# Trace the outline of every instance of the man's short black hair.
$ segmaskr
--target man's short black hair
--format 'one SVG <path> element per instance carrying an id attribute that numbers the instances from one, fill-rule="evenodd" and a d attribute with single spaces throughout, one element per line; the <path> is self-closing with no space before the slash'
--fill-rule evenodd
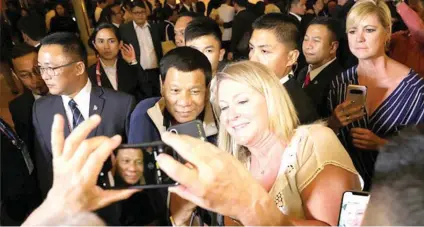
<path id="1" fill-rule="evenodd" d="M 114 7 L 120 6 L 120 10 L 122 10 L 121 7 L 121 5 L 117 3 L 113 3 L 113 4 L 106 6 L 101 12 L 99 20 L 99 23 L 112 23 L 112 17 L 114 13 L 112 9 Z"/>
<path id="2" fill-rule="evenodd" d="M 379 156 L 375 165 L 370 201 L 368 206 L 364 224 L 369 225 L 380 225 L 407 226 L 424 225 L 424 179 L 423 175 L 424 171 L 424 135 L 421 127 L 412 127 L 400 132 L 398 136 L 391 139 L 389 143 L 380 149 Z"/>
<path id="3" fill-rule="evenodd" d="M 233 2 L 241 7 L 247 7 L 249 3 L 248 4 L 248 0 L 234 0 Z"/>
<path id="4" fill-rule="evenodd" d="M 203 36 L 207 36 L 212 35 L 219 43 L 221 47 L 221 43 L 222 33 L 219 26 L 216 22 L 216 21 L 211 19 L 208 17 L 198 17 L 200 18 L 196 18 L 189 23 L 185 30 L 185 42 L 193 40 Z"/>
<path id="5" fill-rule="evenodd" d="M 132 11 L 135 7 L 139 7 L 145 9 L 146 7 L 142 1 L 140 0 L 134 0 L 132 4 L 130 6 Z"/>
<path id="6" fill-rule="evenodd" d="M 88 42 L 88 46 L 96 52 L 97 52 L 96 48 L 94 46 L 93 42 L 95 42 L 96 37 L 99 31 L 103 29 L 110 29 L 115 35 L 119 43 L 120 40 L 121 42 L 121 37 L 120 33 L 118 29 L 115 25 L 107 23 L 102 23 L 97 26 L 96 27 L 90 36 Z"/>
<path id="7" fill-rule="evenodd" d="M 26 17 L 22 17 L 18 22 L 18 28 L 21 32 L 25 33 L 28 37 L 35 41 L 38 41 L 42 39 L 46 34 L 46 29 L 44 21 L 39 17 L 35 15 L 30 15 Z"/>
<path id="8" fill-rule="evenodd" d="M 97 3 L 100 4 L 106 3 L 106 0 L 97 0 Z"/>
<path id="9" fill-rule="evenodd" d="M 299 43 L 301 39 L 296 19 L 290 16 L 279 13 L 270 13 L 262 16 L 255 20 L 252 26 L 253 30 L 267 30 L 272 31 L 277 38 L 279 42 L 283 44 L 292 50 L 295 49 L 299 49 Z"/>
<path id="10" fill-rule="evenodd" d="M 204 73 L 206 85 L 211 81 L 212 76 L 212 72 L 211 65 L 209 61 L 205 55 L 199 51 L 193 48 L 189 47 L 178 47 L 168 52 L 161 60 L 160 63 L 160 70 L 162 82 L 164 82 L 166 78 L 167 73 L 170 68 L 175 68 L 179 71 L 186 72 L 190 72 L 200 70 Z"/>
<path id="11" fill-rule="evenodd" d="M 199 17 L 199 15 L 197 13 L 193 12 L 182 12 L 184 13 L 179 14 L 179 18 L 184 17 L 189 17 L 194 19 L 195 18 Z"/>
<path id="12" fill-rule="evenodd" d="M 330 31 L 331 35 L 331 42 L 337 41 L 341 40 L 340 39 L 343 35 L 342 28 L 338 20 L 334 18 L 321 16 L 315 18 L 310 22 L 309 26 L 314 25 L 322 25 L 324 26 Z"/>
<path id="13" fill-rule="evenodd" d="M 76 60 L 79 60 L 84 62 L 85 66 L 87 66 L 87 52 L 82 42 L 75 34 L 68 32 L 58 32 L 49 35 L 42 39 L 41 44 L 41 48 L 42 46 L 53 45 L 59 45 L 63 48 L 63 52 L 67 54 Z"/>
<path id="14" fill-rule="evenodd" d="M 27 55 L 31 53 L 37 53 L 37 49 L 34 47 L 25 43 L 21 43 L 16 45 L 12 48 L 11 57 L 13 59 L 19 58 Z"/>

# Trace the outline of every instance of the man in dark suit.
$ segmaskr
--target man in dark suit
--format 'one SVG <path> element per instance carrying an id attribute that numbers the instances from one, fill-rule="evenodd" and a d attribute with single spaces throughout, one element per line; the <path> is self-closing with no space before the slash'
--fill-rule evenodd
<path id="1" fill-rule="evenodd" d="M 234 0 L 234 7 L 236 11 L 236 14 L 233 20 L 232 25 L 232 34 L 231 39 L 230 50 L 227 56 L 228 61 L 229 60 L 248 58 L 247 57 L 249 51 L 248 40 L 252 31 L 252 22 L 256 19 L 256 15 L 252 12 L 247 9 L 248 5 L 249 4 L 247 0 Z"/>
<path id="2" fill-rule="evenodd" d="M 1 195 L 0 199 L 1 207 L 1 214 L 0 224 L 3 226 L 21 225 L 28 215 L 42 202 L 39 194 L 33 169 L 33 163 L 27 152 L 27 148 L 20 138 L 14 133 L 10 125 L 0 118 L 0 139 L 1 151 L 0 155 L 1 165 Z"/>
<path id="3" fill-rule="evenodd" d="M 151 89 L 147 84 L 143 69 L 137 61 L 134 49 L 131 45 L 123 44 L 118 30 L 114 25 L 102 23 L 95 28 L 89 39 L 89 45 L 99 56 L 97 62 L 88 68 L 88 74 L 92 84 L 116 90 L 130 94 L 134 96 L 137 102 L 147 98 L 151 93 Z"/>
<path id="4" fill-rule="evenodd" d="M 285 87 L 292 100 L 301 124 L 311 123 L 319 118 L 312 102 L 304 91 L 299 83 L 294 79 L 293 66 L 297 61 L 299 54 L 298 46 L 299 34 L 298 28 L 295 21 L 290 16 L 279 13 L 272 13 L 261 16 L 252 24 L 253 32 L 250 41 L 250 48 L 249 59 L 263 64 L 273 71 L 280 80 L 281 84 Z"/>
<path id="5" fill-rule="evenodd" d="M 149 84 L 152 88 L 152 92 L 151 96 L 155 96 L 160 94 L 159 69 L 158 69 L 160 60 L 162 56 L 162 49 L 161 45 L 162 37 L 162 31 L 159 25 L 147 22 L 147 13 L 144 2 L 136 1 L 131 6 L 131 10 L 133 17 L 133 22 L 128 23 L 120 26 L 119 30 L 123 41 L 128 44 L 132 44 L 135 50 L 137 60 L 144 70 Z"/>
<path id="6" fill-rule="evenodd" d="M 39 68 L 43 79 L 49 89 L 50 95 L 41 98 L 35 102 L 33 110 L 33 122 L 39 147 L 36 156 L 36 162 L 39 167 L 38 171 L 40 186 L 44 196 L 52 185 L 52 169 L 51 128 L 54 115 L 59 113 L 65 117 L 66 126 L 65 131 L 65 137 L 80 123 L 91 115 L 98 114 L 103 118 L 101 124 L 89 134 L 89 137 L 104 135 L 109 137 L 118 134 L 122 136 L 125 144 L 129 119 L 135 101 L 132 96 L 105 88 L 92 86 L 86 71 L 87 53 L 81 41 L 74 35 L 70 33 L 53 33 L 42 40 L 38 58 Z M 111 159 L 107 159 L 99 176 L 97 184 L 104 188 L 113 187 Z M 119 214 L 118 207 L 112 206 L 99 211 L 99 215 L 109 224 L 119 224 Z"/>
<path id="7" fill-rule="evenodd" d="M 305 92 L 307 93 L 314 103 L 321 118 L 328 117 L 327 98 L 331 81 L 343 70 L 336 57 L 337 50 L 338 50 L 340 34 L 342 34 L 340 25 L 336 19 L 325 17 L 316 17 L 311 23 L 306 32 L 303 43 L 303 52 L 309 65 L 303 68 L 299 73 L 296 80 L 302 85 Z"/>
<path id="8" fill-rule="evenodd" d="M 47 94 L 48 93 L 48 89 L 40 74 L 36 67 L 37 63 L 37 52 L 36 48 L 25 43 L 14 46 L 12 50 L 11 59 L 12 57 L 13 73 L 17 76 L 24 86 L 24 93 L 13 100 L 9 104 L 9 108 L 14 124 L 15 130 L 18 135 L 25 143 L 32 159 L 34 160 L 34 129 L 32 123 L 32 108 L 35 100 Z"/>

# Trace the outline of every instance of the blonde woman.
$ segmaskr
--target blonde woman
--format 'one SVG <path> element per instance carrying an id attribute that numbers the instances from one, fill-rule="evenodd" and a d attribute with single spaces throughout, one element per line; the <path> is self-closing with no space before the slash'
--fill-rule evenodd
<path id="1" fill-rule="evenodd" d="M 242 163 L 256 180 L 270 195 L 281 212 L 291 218 L 286 219 L 297 225 L 337 225 L 342 193 L 348 190 L 360 190 L 360 178 L 348 154 L 343 147 L 332 130 L 320 124 L 299 126 L 295 110 L 290 98 L 284 87 L 280 84 L 275 74 L 262 64 L 248 61 L 243 61 L 227 66 L 222 73 L 217 73 L 217 104 L 220 110 L 220 126 L 218 140 L 219 148 L 232 154 Z M 226 225 L 234 224 L 231 219 L 226 218 Z M 181 224 L 188 221 L 179 219 L 175 222 Z M 182 209 L 190 207 L 187 203 L 181 206 Z M 188 218 L 188 214 L 178 216 Z M 228 166 L 228 172 L 233 171 Z"/>
<path id="2" fill-rule="evenodd" d="M 408 67 L 386 56 L 386 48 L 391 36 L 391 17 L 389 8 L 384 1 L 363 0 L 356 2 L 347 16 L 346 29 L 348 35 L 349 47 L 351 51 L 358 59 L 358 65 L 349 69 L 334 79 L 331 85 L 328 100 L 330 110 L 332 114 L 328 123 L 335 132 L 339 134 L 339 138 L 348 151 L 357 169 L 365 181 L 365 190 L 369 189 L 373 173 L 375 160 L 378 154 L 377 149 L 388 142 L 388 138 L 396 134 L 399 130 L 408 125 L 412 125 L 424 122 L 424 80 L 418 74 Z M 346 91 L 349 84 L 358 85 L 363 85 L 367 87 L 367 98 L 366 103 L 363 107 L 357 103 L 346 101 Z"/>

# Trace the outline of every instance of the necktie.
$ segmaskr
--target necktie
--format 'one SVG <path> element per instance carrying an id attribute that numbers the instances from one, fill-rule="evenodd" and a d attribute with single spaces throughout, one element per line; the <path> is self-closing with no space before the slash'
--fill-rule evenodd
<path id="1" fill-rule="evenodd" d="M 68 104 L 71 109 L 73 117 L 73 129 L 75 129 L 80 123 L 84 121 L 84 118 L 81 113 L 77 106 L 76 102 L 72 99 L 68 102 Z"/>
<path id="2" fill-rule="evenodd" d="M 307 87 L 309 84 L 311 80 L 310 79 L 310 73 L 308 72 L 305 79 L 303 87 Z"/>

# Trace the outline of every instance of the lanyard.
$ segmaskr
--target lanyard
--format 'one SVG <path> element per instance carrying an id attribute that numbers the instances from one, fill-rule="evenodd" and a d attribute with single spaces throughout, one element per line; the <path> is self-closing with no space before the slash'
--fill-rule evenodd
<path id="1" fill-rule="evenodd" d="M 15 146 L 19 149 L 21 149 L 23 146 L 23 141 L 14 133 L 9 125 L 2 119 L 0 119 L 0 130 L 12 143 Z"/>
<path id="2" fill-rule="evenodd" d="M 102 86 L 101 79 L 101 73 L 100 66 L 101 68 L 100 57 L 97 62 L 96 69 L 96 79 L 97 85 L 101 87 Z M 116 83 L 118 89 L 118 72 L 117 61 L 116 63 Z M 113 86 L 112 87 L 113 89 Z"/>

